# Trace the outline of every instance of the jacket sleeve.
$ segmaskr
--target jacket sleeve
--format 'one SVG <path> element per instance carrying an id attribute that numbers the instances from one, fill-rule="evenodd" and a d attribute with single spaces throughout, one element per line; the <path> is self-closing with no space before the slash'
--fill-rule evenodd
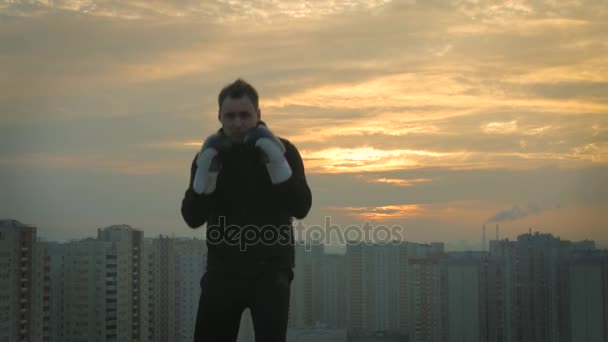
<path id="1" fill-rule="evenodd" d="M 204 194 L 197 194 L 193 189 L 193 182 L 197 167 L 196 161 L 198 154 L 196 155 L 192 163 L 190 179 L 188 188 L 182 201 L 181 212 L 184 220 L 190 228 L 197 228 L 206 223 L 210 209 L 211 201 L 213 194 L 208 195 Z"/>
<path id="2" fill-rule="evenodd" d="M 292 176 L 285 182 L 273 185 L 274 194 L 280 198 L 282 203 L 285 203 L 291 215 L 297 219 L 303 219 L 308 213 L 311 207 L 312 201 L 312 195 L 305 176 L 304 166 L 300 154 L 295 146 L 285 139 L 281 139 L 286 149 L 285 156 L 292 170 Z"/>

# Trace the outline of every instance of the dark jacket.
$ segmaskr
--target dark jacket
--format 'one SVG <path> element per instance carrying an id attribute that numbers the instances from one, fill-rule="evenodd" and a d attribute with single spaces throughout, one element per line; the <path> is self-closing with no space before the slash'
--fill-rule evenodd
<path id="1" fill-rule="evenodd" d="M 182 202 L 181 213 L 186 223 L 192 228 L 197 228 L 207 223 L 206 235 L 208 248 L 207 263 L 207 270 L 228 271 L 238 272 L 262 268 L 285 268 L 294 266 L 295 257 L 292 218 L 302 219 L 306 216 L 311 206 L 311 193 L 306 180 L 302 159 L 296 147 L 287 140 L 280 138 L 286 149 L 285 156 L 293 172 L 292 176 L 285 182 L 272 185 L 260 151 L 253 146 L 242 144 L 235 144 L 226 152 L 220 153 L 221 167 L 218 177 L 215 191 L 210 195 L 194 193 L 192 185 L 197 166 L 196 162 L 198 154 L 192 162 L 190 182 Z"/>

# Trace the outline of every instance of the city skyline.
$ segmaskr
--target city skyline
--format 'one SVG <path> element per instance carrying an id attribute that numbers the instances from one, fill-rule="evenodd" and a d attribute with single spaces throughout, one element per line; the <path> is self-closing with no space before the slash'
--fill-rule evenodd
<path id="1" fill-rule="evenodd" d="M 337 224 L 396 224 L 407 228 L 407 240 L 425 242 L 440 240 L 456 244 L 479 244 L 481 225 L 501 226 L 501 236 L 513 238 L 530 228 L 572 240 L 592 239 L 608 246 L 608 114 L 608 3 L 589 0 L 572 1 L 534 0 L 484 1 L 462 0 L 430 1 L 355 0 L 330 2 L 296 1 L 235 1 L 213 0 L 203 2 L 68 0 L 60 1 L 0 1 L 0 190 L 0 217 L 40 226 L 39 235 L 54 240 L 82 237 L 102 225 L 125 224 L 144 230 L 148 235 L 171 234 L 202 237 L 202 231 L 189 229 L 181 218 L 180 206 L 188 181 L 191 162 L 206 137 L 218 129 L 216 96 L 221 88 L 240 76 L 254 85 L 259 92 L 262 118 L 275 133 L 292 141 L 301 153 L 314 200 L 305 225 L 320 225 L 328 215 Z"/>
<path id="2" fill-rule="evenodd" d="M 465 342 L 480 341 L 603 341 L 606 337 L 608 278 L 608 250 L 599 250 L 593 241 L 574 241 L 562 240 L 552 235 L 537 232 L 522 234 L 515 241 L 492 240 L 486 251 L 446 252 L 443 243 L 349 244 L 344 255 L 328 253 L 323 246 L 298 244 L 295 248 L 296 258 L 290 303 L 287 341 L 316 341 L 323 336 L 328 341 L 437 341 Z M 96 237 L 62 243 L 37 241 L 37 228 L 3 219 L 0 223 L 0 265 L 0 308 L 0 336 L 9 340 L 25 340 L 72 341 L 85 339 L 151 341 L 191 341 L 200 285 L 208 250 L 202 239 L 163 237 L 145 238 L 144 233 L 127 225 L 110 226 L 98 229 Z M 244 312 L 238 342 L 253 342 L 252 318 Z"/>
<path id="3" fill-rule="evenodd" d="M 441 243 L 447 252 L 454 251 L 467 252 L 488 251 L 491 241 L 516 241 L 521 235 L 546 234 L 554 235 L 549 231 L 538 230 L 531 227 L 524 231 L 519 232 L 513 237 L 500 235 L 499 224 L 492 231 L 488 231 L 485 224 L 479 231 L 479 239 L 475 241 L 460 240 L 456 241 L 447 241 L 439 239 L 431 241 L 424 241 L 408 240 L 406 235 L 383 235 L 379 243 L 368 235 L 365 234 L 366 230 L 354 224 L 348 227 L 362 230 L 358 239 L 349 239 L 349 235 L 339 226 L 335 226 L 319 238 L 319 230 L 307 226 L 303 226 L 300 220 L 294 226 L 299 227 L 294 234 L 294 240 L 296 245 L 304 246 L 320 246 L 324 248 L 326 253 L 335 254 L 345 254 L 347 246 L 361 244 L 370 245 L 384 245 L 404 243 L 430 244 Z M 17 225 L 36 227 L 38 241 L 43 242 L 64 243 L 82 241 L 94 238 L 98 231 L 110 227 L 128 227 L 135 230 L 144 232 L 144 239 L 164 238 L 181 239 L 193 239 L 207 242 L 204 233 L 199 236 L 179 235 L 173 233 L 159 233 L 155 235 L 145 235 L 145 230 L 128 224 L 120 223 L 97 227 L 89 235 L 76 237 L 68 237 L 58 240 L 49 238 L 39 234 L 41 230 L 39 226 L 14 219 L 0 218 L 0 222 L 13 222 Z M 600 249 L 608 249 L 608 245 L 591 238 L 572 240 L 579 242 L 591 241 Z M 340 236 L 336 236 L 336 228 L 341 229 Z M 327 228 L 317 224 L 316 228 L 326 229 Z M 369 226 L 373 234 L 374 226 Z M 556 239 L 561 239 L 560 235 L 555 235 Z M 200 232 L 204 232 L 206 228 L 201 228 Z M 310 252 L 308 247 L 305 251 Z"/>

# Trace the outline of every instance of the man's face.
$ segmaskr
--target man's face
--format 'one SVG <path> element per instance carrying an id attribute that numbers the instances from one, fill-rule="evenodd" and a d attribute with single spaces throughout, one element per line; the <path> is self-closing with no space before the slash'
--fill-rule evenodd
<path id="1" fill-rule="evenodd" d="M 241 143 L 248 130 L 256 126 L 260 119 L 260 113 L 259 108 L 255 108 L 248 96 L 243 96 L 239 98 L 226 97 L 222 103 L 219 112 L 219 121 L 221 122 L 224 133 L 232 142 Z"/>

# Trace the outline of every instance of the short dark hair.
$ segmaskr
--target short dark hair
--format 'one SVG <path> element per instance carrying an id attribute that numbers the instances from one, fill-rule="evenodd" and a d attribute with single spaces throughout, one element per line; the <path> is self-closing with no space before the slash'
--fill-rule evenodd
<path id="1" fill-rule="evenodd" d="M 252 102 L 256 109 L 259 107 L 259 101 L 258 94 L 255 88 L 251 85 L 239 77 L 238 79 L 223 88 L 219 94 L 218 99 L 218 108 L 220 108 L 223 102 L 227 97 L 236 98 L 240 98 L 243 96 L 247 96 Z"/>

